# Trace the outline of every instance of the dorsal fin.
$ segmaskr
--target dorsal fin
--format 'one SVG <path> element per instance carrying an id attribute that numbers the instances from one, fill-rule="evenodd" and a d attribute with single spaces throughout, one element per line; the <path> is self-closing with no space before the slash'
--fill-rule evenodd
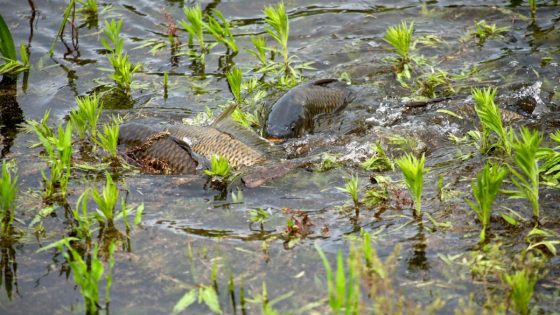
<path id="1" fill-rule="evenodd" d="M 308 83 L 310 85 L 316 85 L 320 86 L 321 85 L 325 85 L 334 82 L 338 82 L 338 80 L 336 79 L 330 78 L 326 78 L 328 79 L 321 79 L 313 81 Z"/>
<path id="2" fill-rule="evenodd" d="M 237 104 L 233 104 L 229 106 L 212 122 L 211 127 L 212 127 L 222 132 L 227 134 L 249 146 L 254 148 L 266 154 L 281 158 L 283 151 L 279 148 L 261 137 L 251 129 L 241 125 L 233 120 L 231 117 L 232 113 L 238 108 Z"/>
<path id="3" fill-rule="evenodd" d="M 210 125 L 211 127 L 215 127 L 220 124 L 223 120 L 230 117 L 232 113 L 236 110 L 238 106 L 237 103 L 232 103 L 217 117 L 214 120 Z"/>

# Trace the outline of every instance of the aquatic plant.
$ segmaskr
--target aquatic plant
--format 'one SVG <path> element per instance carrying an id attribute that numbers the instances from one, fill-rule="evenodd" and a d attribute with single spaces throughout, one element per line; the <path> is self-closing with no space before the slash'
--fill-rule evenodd
<path id="1" fill-rule="evenodd" d="M 483 45 L 486 40 L 490 38 L 499 37 L 510 29 L 507 27 L 498 27 L 494 24 L 490 25 L 484 19 L 479 21 L 475 22 L 475 31 L 471 34 L 479 39 L 479 45 Z"/>
<path id="2" fill-rule="evenodd" d="M 98 4 L 97 0 L 78 0 L 76 1 L 83 6 L 80 9 L 81 12 L 91 17 L 96 17 L 98 14 Z"/>
<path id="3" fill-rule="evenodd" d="M 129 57 L 124 51 L 124 40 L 120 34 L 123 22 L 123 19 L 117 20 L 113 19 L 109 21 L 105 21 L 104 33 L 104 37 L 100 37 L 101 43 L 105 49 L 109 50 L 108 59 L 113 68 L 113 73 L 108 76 L 116 83 L 119 90 L 127 95 L 131 93 L 132 82 L 134 74 L 140 70 L 142 64 L 134 64 L 129 61 Z"/>
<path id="4" fill-rule="evenodd" d="M 45 184 L 45 198 L 50 199 L 53 195 L 58 187 L 63 198 L 65 198 L 70 174 L 70 169 L 73 149 L 72 146 L 72 123 L 67 123 L 64 129 L 59 125 L 56 135 L 44 124 L 32 122 L 31 125 L 41 143 L 43 148 L 47 154 L 47 163 L 50 167 L 50 178 L 47 178 L 45 171 L 40 171 Z M 44 118 L 48 118 L 48 113 L 45 113 Z"/>
<path id="5" fill-rule="evenodd" d="M 241 70 L 237 67 L 233 67 L 230 72 L 226 73 L 226 77 L 229 84 L 230 90 L 232 93 L 235 99 L 237 105 L 240 106 L 243 102 L 241 95 L 242 77 L 243 75 Z"/>
<path id="6" fill-rule="evenodd" d="M 86 314 L 98 314 L 99 302 L 99 285 L 105 269 L 101 260 L 98 256 L 99 248 L 96 244 L 91 253 L 85 260 L 72 246 L 70 242 L 78 240 L 72 237 L 68 237 L 42 248 L 38 251 L 44 251 L 53 248 L 57 248 L 59 252 L 62 252 L 63 256 L 73 272 L 73 279 L 75 284 L 80 288 L 80 292 L 83 298 L 86 309 Z M 109 271 L 106 277 L 105 301 L 108 306 L 110 289 L 112 284 L 112 270 L 114 266 L 114 256 L 115 244 L 111 243 L 108 248 L 109 266 Z"/>
<path id="7" fill-rule="evenodd" d="M 113 119 L 113 123 L 105 124 L 103 126 L 103 133 L 98 133 L 98 142 L 101 147 L 108 153 L 110 158 L 114 162 L 119 162 L 118 156 L 118 152 L 117 145 L 118 147 L 119 129 L 119 123 L 118 119 Z"/>
<path id="8" fill-rule="evenodd" d="M 256 208 L 258 209 L 253 209 L 249 210 L 249 222 L 252 224 L 256 223 L 260 224 L 260 227 L 261 231 L 264 230 L 264 223 L 270 219 L 270 213 L 266 210 L 262 208 Z"/>
<path id="9" fill-rule="evenodd" d="M 251 36 L 251 41 L 253 44 L 255 48 L 254 50 L 250 49 L 246 49 L 246 51 L 252 55 L 259 60 L 259 61 L 263 67 L 267 65 L 268 61 L 266 55 L 267 47 L 265 38 L 262 36 Z"/>
<path id="10" fill-rule="evenodd" d="M 422 96 L 429 98 L 435 98 L 439 95 L 451 95 L 455 93 L 455 90 L 453 89 L 451 76 L 445 71 L 440 69 L 434 70 L 433 67 L 430 71 L 420 76 L 416 81 L 418 93 Z M 439 91 L 441 93 L 436 93 Z"/>
<path id="11" fill-rule="evenodd" d="M 199 304 L 203 303 L 214 313 L 218 314 L 222 314 L 217 293 L 213 286 L 204 286 L 202 285 L 197 288 L 191 290 L 184 294 L 182 298 L 176 303 L 172 310 L 172 314 L 179 314 L 185 310 L 194 303 L 198 301 Z"/>
<path id="12" fill-rule="evenodd" d="M 531 17 L 534 18 L 536 13 L 536 0 L 528 0 L 529 8 L 530 6 Z"/>
<path id="13" fill-rule="evenodd" d="M 335 187 L 339 190 L 346 193 L 351 197 L 353 202 L 356 209 L 356 213 L 358 213 L 359 203 L 359 198 L 358 194 L 359 190 L 358 185 L 359 187 L 359 180 L 357 175 L 352 175 L 350 178 L 346 179 L 344 187 Z"/>
<path id="14" fill-rule="evenodd" d="M 386 154 L 381 146 L 377 141 L 372 149 L 374 151 L 374 155 L 370 158 L 361 164 L 362 168 L 368 171 L 384 171 L 393 169 L 393 164 Z"/>
<path id="15" fill-rule="evenodd" d="M 105 175 L 106 179 L 106 183 L 101 192 L 94 188 L 91 189 L 91 194 L 93 199 L 97 205 L 98 209 L 97 210 L 96 216 L 100 224 L 104 224 L 106 223 L 110 226 L 114 226 L 114 221 L 113 221 L 116 216 L 116 205 L 118 200 L 119 194 L 118 187 L 114 182 L 110 174 L 107 172 Z"/>
<path id="16" fill-rule="evenodd" d="M 101 115 L 103 107 L 96 94 L 91 96 L 76 97 L 77 108 L 70 111 L 70 121 L 74 129 L 77 133 L 80 139 L 83 141 L 88 134 L 93 143 L 96 139 L 97 131 L 97 123 Z"/>
<path id="17" fill-rule="evenodd" d="M 477 180 L 471 182 L 471 186 L 474 198 L 476 203 L 472 202 L 471 200 L 465 199 L 468 204 L 477 215 L 482 226 L 482 230 L 480 234 L 480 241 L 484 242 L 486 238 L 486 232 L 489 226 L 492 207 L 492 205 L 499 191 L 503 179 L 507 174 L 507 169 L 499 165 L 493 165 L 486 163 L 484 167 L 477 175 Z"/>
<path id="18" fill-rule="evenodd" d="M 86 190 L 81 194 L 76 203 L 76 207 L 72 209 L 72 215 L 74 219 L 77 224 L 73 229 L 76 238 L 80 240 L 84 240 L 87 245 L 91 242 L 93 229 L 91 228 L 92 224 L 92 214 L 91 216 L 88 210 L 89 190 Z"/>
<path id="19" fill-rule="evenodd" d="M 203 30 L 204 26 L 203 16 L 202 9 L 198 3 L 195 7 L 184 7 L 183 10 L 186 19 L 178 22 L 189 35 L 189 45 L 193 46 L 194 42 L 195 37 L 200 48 L 201 54 L 201 60 L 204 61 L 204 56 L 208 51 L 205 42 Z"/>
<path id="20" fill-rule="evenodd" d="M 328 289 L 328 301 L 333 314 L 360 314 L 360 277 L 359 270 L 354 267 L 357 262 L 353 256 L 348 257 L 348 276 L 345 270 L 345 266 L 341 250 L 338 252 L 336 262 L 336 272 L 334 272 L 328 260 L 323 252 L 315 242 L 315 247 L 323 263 L 326 272 Z"/>
<path id="21" fill-rule="evenodd" d="M 263 11 L 265 15 L 265 21 L 268 25 L 265 30 L 281 47 L 281 52 L 283 59 L 286 75 L 296 75 L 290 64 L 288 47 L 289 27 L 289 21 L 288 16 L 286 13 L 284 3 L 280 2 L 276 7 L 270 6 L 266 6 Z"/>
<path id="22" fill-rule="evenodd" d="M 235 42 L 234 36 L 231 32 L 230 28 L 230 24 L 220 11 L 216 9 L 212 10 L 212 14 L 218 18 L 216 19 L 211 15 L 208 16 L 208 23 L 203 23 L 203 25 L 214 37 L 217 41 L 222 43 L 229 49 L 234 53 L 238 53 L 238 48 Z"/>
<path id="23" fill-rule="evenodd" d="M 534 219 L 538 221 L 540 213 L 539 200 L 539 167 L 538 162 L 539 158 L 537 154 L 543 137 L 536 131 L 532 131 L 524 126 L 521 130 L 521 140 L 516 136 L 512 145 L 515 150 L 514 160 L 516 165 L 521 171 L 517 171 L 514 167 L 508 166 L 512 175 L 512 182 L 517 187 L 517 191 L 507 191 L 513 198 L 520 199 L 518 198 L 528 199 L 531 205 Z"/>
<path id="24" fill-rule="evenodd" d="M 15 165 L 10 165 L 11 163 L 3 160 L 0 181 L 0 235 L 2 238 L 9 237 L 12 231 L 12 226 L 15 216 L 15 200 L 18 188 L 18 176 L 13 177 L 12 170 Z"/>
<path id="25" fill-rule="evenodd" d="M 388 27 L 384 35 L 384 41 L 391 45 L 393 53 L 397 54 L 399 57 L 397 61 L 397 75 L 405 79 L 410 79 L 411 75 L 411 68 L 409 64 L 411 60 L 412 36 L 414 32 L 414 21 L 409 24 L 405 21 L 402 21 L 400 25 L 392 26 Z"/>
<path id="26" fill-rule="evenodd" d="M 513 303 L 514 309 L 518 312 L 523 315 L 529 314 L 529 304 L 532 298 L 534 292 L 534 288 L 536 283 L 538 279 L 537 274 L 526 268 L 521 269 L 512 274 L 507 274 L 503 275 L 505 282 L 509 285 L 511 289 L 510 298 Z"/>
<path id="27" fill-rule="evenodd" d="M 378 183 L 378 185 L 373 187 L 366 190 L 364 194 L 363 201 L 364 205 L 368 207 L 375 207 L 389 200 L 389 196 L 387 186 L 387 184 L 383 183 Z"/>
<path id="28" fill-rule="evenodd" d="M 57 34 L 53 40 L 53 41 L 49 50 L 49 56 L 53 56 L 55 46 L 57 38 L 61 37 L 63 33 L 66 23 L 67 23 L 71 13 L 74 10 L 75 6 L 75 0 L 69 0 L 68 4 L 65 9 L 63 13 L 63 17 L 60 24 L 58 29 Z"/>
<path id="29" fill-rule="evenodd" d="M 331 169 L 338 167 L 340 163 L 337 161 L 337 157 L 328 153 L 324 153 L 322 156 L 321 162 L 317 170 L 320 172 L 325 172 Z"/>
<path id="30" fill-rule="evenodd" d="M 209 176 L 214 177 L 226 178 L 230 173 L 230 166 L 229 161 L 225 158 L 219 155 L 213 155 L 211 158 L 211 166 L 210 170 L 204 170 L 204 173 Z"/>
<path id="31" fill-rule="evenodd" d="M 168 96 L 169 82 L 169 77 L 168 72 L 164 72 L 163 75 L 163 85 L 164 93 L 164 97 L 166 100 Z"/>
<path id="32" fill-rule="evenodd" d="M 482 130 L 481 135 L 481 143 L 480 148 L 482 153 L 487 153 L 492 147 L 496 147 L 504 151 L 507 155 L 511 155 L 511 140 L 513 131 L 509 130 L 503 126 L 500 110 L 496 103 L 494 101 L 497 89 L 489 87 L 485 89 L 478 89 L 476 88 L 472 90 L 472 96 L 475 102 L 475 110 L 480 121 Z M 498 143 L 494 145 L 491 144 L 489 138 L 493 131 L 498 137 Z"/>
<path id="33" fill-rule="evenodd" d="M 406 155 L 396 160 L 397 165 L 398 165 L 402 172 L 405 180 L 406 185 L 411 195 L 414 200 L 415 208 L 415 215 L 419 217 L 421 214 L 421 208 L 423 185 L 423 175 L 429 171 L 429 169 L 423 167 L 426 161 L 424 153 L 421 158 L 417 159 L 414 155 L 410 154 L 406 154 Z"/>
<path id="34" fill-rule="evenodd" d="M 14 75 L 25 70 L 29 69 L 30 65 L 27 49 L 23 43 L 20 44 L 20 55 L 21 61 L 17 59 L 15 45 L 10 31 L 2 16 L 0 14 L 0 60 L 4 61 L 4 63 L 0 65 L 0 75 L 6 74 L 10 75 Z"/>

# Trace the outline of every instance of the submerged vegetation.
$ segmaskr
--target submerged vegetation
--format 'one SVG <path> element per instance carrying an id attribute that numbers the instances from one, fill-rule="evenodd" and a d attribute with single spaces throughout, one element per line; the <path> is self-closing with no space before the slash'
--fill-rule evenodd
<path id="1" fill-rule="evenodd" d="M 560 131 L 552 132 L 558 100 L 557 77 L 549 68 L 557 67 L 556 51 L 541 43 L 555 37 L 554 28 L 536 18 L 536 1 L 528 1 L 532 19 L 523 37 L 520 33 L 527 18 L 513 6 L 479 7 L 480 18 L 501 14 L 510 18 L 512 25 L 469 20 L 455 43 L 449 34 L 431 32 L 426 19 L 437 21 L 451 7 L 423 2 L 420 19 L 413 20 L 409 6 L 400 25 L 381 21 L 366 38 L 344 15 L 350 11 L 359 22 L 385 12 L 354 10 L 353 6 L 307 7 L 308 12 L 290 2 L 258 7 L 258 17 L 245 17 L 241 1 L 232 18 L 218 9 L 219 3 L 169 3 L 164 6 L 183 10 L 153 14 L 153 9 L 83 0 L 69 0 L 62 15 L 50 59 L 39 57 L 31 42 L 20 44 L 19 57 L 8 25 L 0 15 L 0 76 L 16 88 L 6 93 L 0 89 L 2 152 L 0 187 L 0 286 L 5 288 L 10 302 L 0 297 L 0 310 L 10 306 L 12 286 L 24 302 L 31 299 L 17 290 L 28 290 L 31 276 L 18 277 L 25 285 L 18 288 L 16 255 L 23 256 L 25 273 L 31 260 L 48 264 L 46 275 L 34 280 L 37 286 L 54 285 L 49 295 L 66 294 L 70 287 L 83 298 L 83 307 L 63 306 L 62 310 L 89 314 L 110 313 L 110 292 L 115 276 L 119 297 L 129 297 L 131 285 L 160 291 L 152 296 L 139 295 L 138 305 L 154 304 L 142 312 L 181 314 L 187 312 L 289 314 L 325 313 L 340 314 L 382 314 L 481 313 L 546 313 L 558 303 L 557 281 L 545 273 L 557 267 L 558 221 L 552 205 L 557 198 L 560 176 Z M 282 159 L 272 155 L 259 167 L 236 168 L 223 156 L 213 155 L 198 159 L 197 175 L 147 176 L 128 164 L 130 151 L 148 150 L 149 145 L 140 144 L 131 149 L 119 142 L 120 126 L 127 119 L 146 118 L 145 125 L 159 125 L 163 119 L 178 120 L 199 110 L 199 115 L 187 118 L 193 124 L 215 126 L 227 116 L 216 115 L 223 110 L 247 132 L 261 133 L 273 100 L 290 88 L 323 75 L 357 83 L 358 101 L 343 112 L 317 117 L 318 132 L 269 147 L 286 151 Z M 47 104 L 70 96 L 71 109 L 21 113 L 42 120 L 28 120 L 25 129 L 33 134 L 15 138 L 24 119 L 10 121 L 10 104 L 27 101 L 53 87 L 40 81 L 27 90 L 29 72 L 43 79 L 57 70 L 66 73 L 69 89 L 55 89 Z M 110 83 L 92 80 L 96 86 L 77 84 L 92 75 L 82 67 L 101 62 L 95 58 L 108 58 Z M 510 96 L 508 84 L 520 84 L 520 71 L 545 86 L 529 96 L 520 92 Z M 530 52 L 518 42 L 537 41 L 540 64 L 517 67 L 519 51 Z M 389 46 L 384 68 L 371 67 L 369 53 L 383 42 Z M 315 26 L 313 19 L 336 12 L 343 21 L 336 30 Z M 188 137 L 176 138 L 163 131 L 162 138 L 192 154 L 196 141 Z M 255 174 L 275 179 L 254 190 L 245 180 Z M 496 52 L 496 43 L 503 44 L 500 57 L 474 63 L 471 56 Z M 127 20 L 146 17 L 157 28 L 148 32 Z M 503 117 L 507 112 L 533 118 L 516 124 Z M 20 142 L 30 137 L 36 150 L 28 157 Z M 138 312 L 137 306 L 121 302 L 116 312 Z M 126 274 L 113 274 L 115 257 L 122 260 Z M 78 38 L 84 48 L 91 42 L 99 48 L 80 56 Z M 550 102 L 553 113 L 541 121 L 539 111 Z M 53 52 L 58 37 L 67 49 L 64 55 Z M 118 109 L 121 95 L 133 105 L 124 112 Z M 29 246 L 40 247 L 38 258 L 24 255 Z M 31 28 L 36 24 L 34 2 L 29 0 Z M 64 40 L 64 27 L 71 27 L 72 47 Z M 54 274 L 66 276 L 66 284 L 52 284 Z M 284 178 L 274 177 L 285 166 L 294 172 Z M 153 54 L 140 65 L 137 54 L 149 52 Z M 147 200 L 148 219 L 143 223 L 143 197 Z M 496 73 L 495 63 L 512 73 Z M 413 217 L 401 210 L 414 206 Z M 314 64 L 319 70 L 312 74 L 305 72 Z M 449 132 L 454 145 L 440 135 Z M 54 248 L 53 257 L 39 256 Z M 529 210 L 535 224 L 526 224 Z M 134 51 L 126 48 L 131 41 L 137 45 Z M 124 20 L 134 31 L 123 30 Z M 145 163 L 159 163 L 147 156 Z"/>

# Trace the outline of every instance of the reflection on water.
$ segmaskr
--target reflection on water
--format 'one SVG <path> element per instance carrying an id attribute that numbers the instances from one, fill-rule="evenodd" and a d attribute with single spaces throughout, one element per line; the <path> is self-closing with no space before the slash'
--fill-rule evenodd
<path id="1" fill-rule="evenodd" d="M 3 244 L 7 242 L 2 241 L 0 248 L 1 255 L 0 260 L 0 287 L 4 287 L 6 294 L 11 301 L 14 289 L 16 294 L 20 297 L 20 293 L 18 288 L 17 271 L 16 251 L 11 244 Z"/>
<path id="2" fill-rule="evenodd" d="M 0 82 L 0 132 L 2 148 L 0 152 L 0 157 L 3 158 L 9 153 L 17 133 L 17 126 L 24 121 L 23 112 L 17 101 L 17 79 L 9 76 L 3 76 Z"/>

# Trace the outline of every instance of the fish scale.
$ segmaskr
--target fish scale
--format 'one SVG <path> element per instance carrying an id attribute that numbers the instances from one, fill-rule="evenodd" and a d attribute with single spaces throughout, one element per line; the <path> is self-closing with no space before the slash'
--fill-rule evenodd
<path id="1" fill-rule="evenodd" d="M 302 135 L 304 131 L 308 130 L 312 131 L 315 117 L 320 114 L 332 113 L 342 109 L 347 105 L 350 100 L 350 90 L 339 81 L 332 79 L 324 79 L 315 81 L 297 86 L 293 88 L 283 95 L 272 107 L 266 123 L 266 133 L 268 137 L 273 139 L 286 138 Z"/>

